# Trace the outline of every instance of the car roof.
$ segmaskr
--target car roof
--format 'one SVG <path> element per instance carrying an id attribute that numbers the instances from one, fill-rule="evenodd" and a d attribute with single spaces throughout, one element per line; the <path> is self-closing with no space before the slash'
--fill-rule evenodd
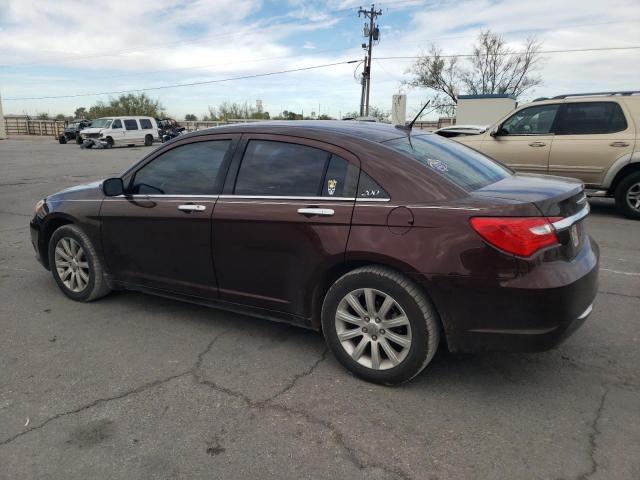
<path id="1" fill-rule="evenodd" d="M 193 136 L 227 132 L 232 133 L 261 133 L 284 134 L 315 137 L 330 134 L 343 135 L 378 143 L 408 135 L 406 131 L 388 124 L 369 122 L 347 121 L 315 120 L 291 121 L 284 120 L 280 121 L 271 121 L 229 124 L 189 133 L 189 136 Z M 413 135 L 426 134 L 430 133 L 414 130 Z"/>

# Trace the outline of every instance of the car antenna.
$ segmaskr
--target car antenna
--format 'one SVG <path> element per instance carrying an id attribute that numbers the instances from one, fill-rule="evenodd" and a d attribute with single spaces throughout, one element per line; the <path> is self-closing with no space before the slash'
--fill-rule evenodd
<path id="1" fill-rule="evenodd" d="M 398 125 L 395 127 L 406 130 L 409 132 L 409 136 L 413 126 L 417 120 L 422 114 L 423 112 L 430 103 L 431 100 L 428 100 L 418 113 L 409 124 L 405 125 Z"/>

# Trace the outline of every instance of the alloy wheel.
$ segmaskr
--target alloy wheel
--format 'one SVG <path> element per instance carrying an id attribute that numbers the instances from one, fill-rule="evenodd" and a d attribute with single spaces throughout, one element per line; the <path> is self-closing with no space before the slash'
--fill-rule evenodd
<path id="1" fill-rule="evenodd" d="M 362 288 L 350 292 L 339 302 L 335 317 L 335 326 L 338 339 L 344 349 L 351 358 L 362 366 L 376 370 L 387 370 L 400 364 L 408 355 L 412 342 L 412 334 L 409 320 L 405 312 L 398 302 L 391 296 L 379 290 L 368 288 Z"/>
<path id="2" fill-rule="evenodd" d="M 84 250 L 78 241 L 70 237 L 62 237 L 55 246 L 55 266 L 60 279 L 66 288 L 76 293 L 82 292 L 88 285 L 90 272 L 88 260 Z"/>
<path id="3" fill-rule="evenodd" d="M 632 185 L 631 185 L 626 194 L 626 200 L 630 208 L 637 212 L 640 212 L 640 182 L 638 182 Z"/>

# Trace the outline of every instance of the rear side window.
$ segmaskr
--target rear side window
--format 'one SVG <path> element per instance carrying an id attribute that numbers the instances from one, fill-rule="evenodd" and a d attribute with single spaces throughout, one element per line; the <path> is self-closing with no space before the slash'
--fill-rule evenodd
<path id="1" fill-rule="evenodd" d="M 421 135 L 401 138 L 388 141 L 384 143 L 397 151 L 407 154 L 427 168 L 441 175 L 465 190 L 472 191 L 506 178 L 512 174 L 510 170 L 488 157 L 465 146 L 450 140 L 445 139 L 437 135 Z"/>
<path id="2" fill-rule="evenodd" d="M 140 124 L 140 128 L 144 130 L 147 129 L 152 129 L 152 124 L 150 119 L 141 119 L 139 120 Z"/>
<path id="3" fill-rule="evenodd" d="M 358 168 L 336 155 L 331 155 L 326 171 L 322 189 L 322 196 L 329 197 L 343 197 L 352 198 L 355 196 L 356 186 L 358 179 Z"/>
<path id="4" fill-rule="evenodd" d="M 602 134 L 613 133 L 626 130 L 627 124 L 625 117 L 620 106 L 614 102 L 581 102 L 577 103 L 567 103 L 563 105 L 560 114 L 558 127 L 555 134 L 561 135 L 584 134 Z"/>
<path id="5" fill-rule="evenodd" d="M 358 187 L 358 198 L 380 198 L 385 199 L 390 198 L 388 194 L 374 179 L 369 176 L 366 172 L 362 171 L 360 177 Z"/>
<path id="6" fill-rule="evenodd" d="M 248 144 L 236 180 L 235 195 L 276 196 L 320 196 L 323 186 L 325 174 L 330 157 L 329 153 L 318 149 L 302 145 L 275 141 L 251 140 Z"/>
<path id="7" fill-rule="evenodd" d="M 126 130 L 138 130 L 138 128 L 137 121 L 134 119 L 127 119 L 129 120 L 124 120 L 124 123 Z"/>
<path id="8" fill-rule="evenodd" d="M 120 119 L 115 119 L 117 120 L 114 120 L 112 125 L 112 129 L 118 129 L 122 128 L 122 123 Z"/>
<path id="9" fill-rule="evenodd" d="M 221 168 L 232 140 L 220 140 L 192 143 L 174 148 L 159 156 L 139 170 L 135 175 L 133 182 L 132 193 L 137 194 L 164 194 L 207 195 L 219 193 L 221 188 Z"/>

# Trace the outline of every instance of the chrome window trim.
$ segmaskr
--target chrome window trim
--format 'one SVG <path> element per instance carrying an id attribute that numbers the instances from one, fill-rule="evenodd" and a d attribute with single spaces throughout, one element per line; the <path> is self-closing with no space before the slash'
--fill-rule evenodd
<path id="1" fill-rule="evenodd" d="M 211 198 L 245 200 L 292 200 L 315 201 L 321 202 L 328 201 L 346 201 L 369 202 L 389 202 L 390 198 L 367 198 L 345 197 L 328 197 L 306 196 L 260 196 L 238 195 L 210 195 L 172 194 L 124 194 L 111 197 L 105 197 L 106 199 L 113 198 Z"/>
<path id="2" fill-rule="evenodd" d="M 205 198 L 209 199 L 210 198 L 215 199 L 219 197 L 219 195 L 212 195 L 204 194 L 200 195 L 184 194 L 123 194 L 115 196 L 110 197 L 108 196 L 104 199 L 115 198 Z"/>
<path id="3" fill-rule="evenodd" d="M 556 230 L 563 230 L 570 227 L 587 216 L 590 211 L 590 207 L 588 203 L 587 203 L 584 208 L 575 214 L 558 221 L 552 223 L 552 224 Z"/>
<path id="4" fill-rule="evenodd" d="M 391 199 L 371 198 L 342 197 L 306 196 L 281 196 L 251 195 L 220 195 L 219 199 L 233 199 L 262 200 L 293 200 L 316 201 L 320 202 L 331 201 L 364 201 L 387 202 Z"/>

